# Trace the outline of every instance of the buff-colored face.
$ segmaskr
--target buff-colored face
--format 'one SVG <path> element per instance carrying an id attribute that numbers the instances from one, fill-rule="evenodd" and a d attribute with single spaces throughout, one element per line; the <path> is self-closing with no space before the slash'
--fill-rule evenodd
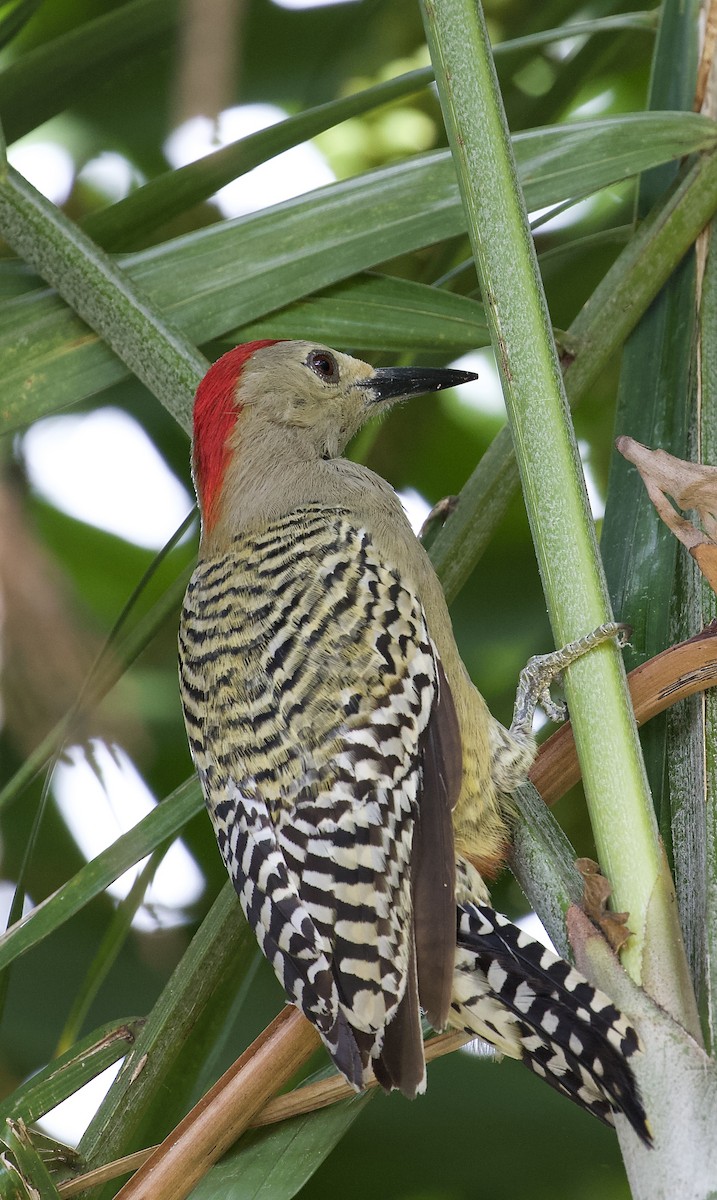
<path id="1" fill-rule="evenodd" d="M 231 461 L 242 463 L 253 449 L 261 446 L 265 461 L 270 454 L 274 464 L 283 457 L 288 462 L 332 459 L 340 456 L 348 441 L 374 413 L 412 395 L 439 390 L 476 378 L 470 372 L 418 367 L 372 368 L 369 364 L 311 341 L 261 341 L 242 344 L 223 356 L 210 368 L 197 390 L 194 411 L 194 473 L 206 526 L 211 526 L 215 518 L 225 476 Z"/>
<path id="2" fill-rule="evenodd" d="M 253 418 L 281 427 L 305 430 L 305 438 L 315 449 L 317 457 L 329 458 L 338 456 L 351 438 L 368 418 L 379 397 L 371 388 L 370 381 L 374 376 L 374 369 L 364 362 L 315 343 L 302 342 L 279 342 L 256 351 L 243 370 L 241 378 L 242 433 L 248 432 Z"/>

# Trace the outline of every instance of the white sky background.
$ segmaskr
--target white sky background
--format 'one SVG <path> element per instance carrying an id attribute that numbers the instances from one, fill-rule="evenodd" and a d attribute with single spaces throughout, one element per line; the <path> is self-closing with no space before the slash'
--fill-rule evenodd
<path id="1" fill-rule="evenodd" d="M 146 548 L 160 549 L 185 517 L 193 501 L 136 421 L 119 409 L 106 407 L 87 414 L 64 415 L 39 421 L 25 434 L 22 444 L 31 486 L 57 508 Z M 88 764 L 82 751 L 75 748 L 57 769 L 52 790 L 73 835 L 87 859 L 94 856 L 157 804 L 130 758 L 119 748 L 112 752 L 98 742 L 94 748 L 99 777 Z M 310 144 L 294 148 L 220 191 L 215 200 L 223 216 L 234 216 L 259 209 L 331 181 L 334 176 L 318 148 Z M 202 874 L 181 842 L 177 842 L 158 869 L 150 894 L 135 918 L 135 927 L 145 931 L 183 921 L 185 908 L 197 901 L 203 886 Z M 199 117 L 173 133 L 166 146 L 167 160 L 176 167 L 286 116 L 271 105 L 249 105 L 226 110 L 217 125 Z M 30 135 L 10 149 L 8 156 L 13 165 L 55 203 L 63 204 L 72 186 L 75 168 L 67 149 Z M 47 1131 L 73 1145 L 78 1140 L 117 1069 L 112 1069 L 42 1122 Z M 454 366 L 479 372 L 480 380 L 466 385 L 456 394 L 461 405 L 495 415 L 503 411 L 502 393 L 490 350 L 464 356 Z M 115 152 L 100 155 L 83 169 L 82 175 L 116 201 L 138 180 L 132 166 Z M 414 489 L 401 496 L 415 530 L 421 527 L 430 506 Z M 353 0 L 274 0 L 285 8 L 302 8 Z M 127 893 L 135 873 L 130 872 L 108 890 L 117 899 Z M 587 477 L 595 516 L 603 514 L 588 466 Z M 545 936 L 534 913 L 525 919 L 533 936 Z M 12 883 L 0 880 L 0 910 L 9 899 Z M 575 214 L 563 213 L 557 220 L 564 224 L 575 220 Z"/>
<path id="2" fill-rule="evenodd" d="M 89 762 L 82 747 L 70 747 L 65 756 L 69 761 L 58 762 L 53 775 L 52 790 L 65 822 L 86 859 L 93 859 L 157 807 L 157 802 L 129 757 L 120 747 L 108 748 L 103 742 L 95 741 L 92 746 L 93 764 Z M 133 921 L 134 928 L 148 932 L 185 923 L 184 909 L 198 901 L 204 889 L 204 877 L 179 838 L 172 843 L 155 873 L 153 881 Z M 118 900 L 125 898 L 147 860 L 145 858 L 107 887 L 108 894 Z"/>
<path id="3" fill-rule="evenodd" d="M 106 407 L 84 414 L 49 417 L 32 425 L 23 438 L 23 451 L 29 479 L 33 487 L 50 503 L 72 516 L 146 548 L 158 550 L 166 543 L 187 515 L 194 499 L 167 466 L 151 440 L 134 418 L 117 408 Z"/>
<path id="4" fill-rule="evenodd" d="M 334 174 L 320 151 L 311 143 L 305 143 L 287 150 L 223 187 L 213 199 L 223 216 L 232 217 L 243 215 L 291 198 L 335 180 Z M 288 115 L 281 109 L 270 104 L 253 104 L 231 108 L 221 113 L 218 122 L 199 116 L 186 122 L 171 134 L 165 145 L 167 159 L 173 167 L 178 168 L 238 139 L 277 123 Z"/>

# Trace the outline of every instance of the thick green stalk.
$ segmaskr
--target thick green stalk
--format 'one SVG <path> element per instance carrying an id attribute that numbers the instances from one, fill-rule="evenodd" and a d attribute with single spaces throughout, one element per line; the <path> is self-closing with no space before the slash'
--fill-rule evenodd
<path id="1" fill-rule="evenodd" d="M 519 816 L 514 832 L 510 861 L 510 867 L 522 889 L 541 920 L 558 952 L 569 959 L 572 953 L 566 931 L 565 918 L 570 904 L 580 904 L 584 884 L 575 865 L 576 854 L 557 821 L 532 784 L 528 783 L 515 790 L 514 797 Z"/>
<path id="2" fill-rule="evenodd" d="M 208 361 L 179 330 L 159 316 L 133 281 L 69 219 L 38 192 L 6 162 L 0 176 L 0 234 L 16 252 L 30 264 L 94 330 L 100 334 L 127 366 L 154 393 L 185 430 L 197 384 L 208 368 Z"/>
<path id="3" fill-rule="evenodd" d="M 483 14 L 473 0 L 423 0 L 426 31 L 459 182 L 494 348 L 502 379 L 515 448 L 556 642 L 567 642 L 610 618 L 609 605 L 541 280 L 514 161 Z M 683 955 L 669 887 L 665 881 L 653 813 L 620 658 L 614 647 L 604 646 L 569 669 L 566 684 L 590 813 L 601 860 L 613 884 L 616 907 L 631 910 L 635 934 L 624 961 L 638 981 L 642 973 L 647 908 L 658 904 L 666 952 L 674 951 L 677 976 L 683 976 Z M 669 997 L 671 1007 L 687 1014 L 688 1006 L 678 986 Z"/>
<path id="4" fill-rule="evenodd" d="M 611 360 L 717 209 L 717 154 L 708 154 L 700 157 L 682 172 L 671 188 L 661 195 L 657 203 L 640 224 L 625 248 L 570 326 L 569 337 L 578 344 L 565 370 L 565 383 L 571 403 L 586 393 L 607 364 Z"/>

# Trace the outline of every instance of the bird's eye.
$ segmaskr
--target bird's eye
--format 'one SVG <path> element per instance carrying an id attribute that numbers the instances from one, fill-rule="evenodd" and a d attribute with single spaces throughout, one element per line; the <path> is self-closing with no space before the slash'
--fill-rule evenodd
<path id="1" fill-rule="evenodd" d="M 338 382 L 339 376 L 339 370 L 337 361 L 333 356 L 325 351 L 316 350 L 309 353 L 306 363 L 320 378 L 329 382 Z"/>

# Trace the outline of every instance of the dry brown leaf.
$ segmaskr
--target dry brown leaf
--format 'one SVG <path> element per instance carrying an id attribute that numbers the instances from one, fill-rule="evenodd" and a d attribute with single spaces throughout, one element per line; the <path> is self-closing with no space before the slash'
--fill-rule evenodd
<path id="1" fill-rule="evenodd" d="M 418 535 L 419 540 L 423 542 L 431 535 L 437 533 L 458 505 L 458 496 L 450 495 L 441 499 L 433 506 L 423 522 Z"/>
<path id="2" fill-rule="evenodd" d="M 696 561 L 701 572 L 713 590 L 717 593 L 717 546 L 711 543 L 704 543 L 694 547 L 691 552 Z"/>
<path id="3" fill-rule="evenodd" d="M 576 867 L 583 879 L 584 890 L 582 907 L 591 920 L 600 928 L 613 950 L 618 953 L 631 935 L 627 922 L 629 916 L 628 912 L 614 912 L 607 909 L 607 902 L 612 890 L 609 880 L 601 874 L 599 864 L 588 858 L 576 859 Z"/>
<path id="4" fill-rule="evenodd" d="M 624 436 L 617 439 L 616 446 L 619 452 L 638 469 L 650 498 L 660 517 L 693 556 L 711 587 L 717 591 L 717 467 L 688 462 L 677 458 L 662 450 L 652 450 L 631 438 Z M 702 528 L 695 525 L 680 514 L 673 505 L 683 510 L 692 510 L 696 512 Z"/>

